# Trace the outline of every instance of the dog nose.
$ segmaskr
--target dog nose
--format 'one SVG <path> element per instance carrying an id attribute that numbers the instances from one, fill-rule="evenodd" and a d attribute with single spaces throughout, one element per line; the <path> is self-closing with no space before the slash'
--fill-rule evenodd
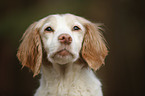
<path id="1" fill-rule="evenodd" d="M 70 44 L 72 41 L 72 39 L 70 35 L 68 34 L 61 34 L 58 38 L 59 42 L 65 44 Z"/>

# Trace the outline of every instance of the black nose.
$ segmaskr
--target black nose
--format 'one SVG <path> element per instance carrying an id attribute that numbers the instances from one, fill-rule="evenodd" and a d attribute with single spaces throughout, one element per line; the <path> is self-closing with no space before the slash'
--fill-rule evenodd
<path id="1" fill-rule="evenodd" d="M 61 34 L 58 38 L 59 42 L 65 44 L 70 44 L 72 41 L 72 39 L 70 35 L 68 34 Z"/>

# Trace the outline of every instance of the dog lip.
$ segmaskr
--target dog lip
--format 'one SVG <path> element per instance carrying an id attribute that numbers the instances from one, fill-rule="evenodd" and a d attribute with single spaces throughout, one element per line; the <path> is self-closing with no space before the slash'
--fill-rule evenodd
<path id="1" fill-rule="evenodd" d="M 65 49 L 61 50 L 57 52 L 59 55 L 65 56 L 71 53 L 67 50 Z"/>
<path id="2" fill-rule="evenodd" d="M 64 48 L 64 49 L 58 51 L 57 53 L 61 52 L 62 51 L 66 51 L 70 52 L 68 50 Z"/>
<path id="3" fill-rule="evenodd" d="M 69 50 L 68 50 L 64 48 L 64 49 L 58 51 L 52 56 L 55 57 L 57 55 L 65 56 L 70 55 L 74 56 L 73 55 Z"/>

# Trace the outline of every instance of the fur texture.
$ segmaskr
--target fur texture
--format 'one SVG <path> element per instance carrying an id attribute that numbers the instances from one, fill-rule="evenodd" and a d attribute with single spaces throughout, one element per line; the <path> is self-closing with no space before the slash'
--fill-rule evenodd
<path id="1" fill-rule="evenodd" d="M 81 17 L 70 14 L 64 14 L 60 15 L 56 15 L 50 15 L 34 23 L 27 29 L 22 38 L 22 41 L 18 50 L 17 56 L 20 62 L 22 62 L 23 67 L 26 66 L 31 69 L 35 76 L 41 73 L 40 86 L 36 92 L 34 96 L 103 96 L 100 82 L 92 70 L 96 71 L 103 63 L 104 65 L 104 60 L 108 52 L 105 43 L 105 41 L 101 33 L 99 32 L 97 24 L 95 24 Z"/>

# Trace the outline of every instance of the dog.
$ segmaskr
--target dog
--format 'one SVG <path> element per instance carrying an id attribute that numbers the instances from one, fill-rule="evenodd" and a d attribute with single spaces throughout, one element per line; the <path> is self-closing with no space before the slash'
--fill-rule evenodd
<path id="1" fill-rule="evenodd" d="M 96 76 L 95 71 L 100 68 L 100 66 L 104 64 L 104 60 L 108 53 L 107 47 L 106 45 L 106 41 L 100 31 L 99 24 L 92 23 L 92 22 L 82 17 L 71 14 L 57 14 L 53 15 L 50 15 L 30 25 L 23 35 L 21 41 L 22 41 L 18 49 L 17 56 L 23 67 L 25 66 L 31 69 L 34 74 L 34 77 L 40 73 L 41 75 L 40 83 L 40 87 L 36 91 L 35 96 L 103 96 L 102 89 L 102 84 Z"/>

